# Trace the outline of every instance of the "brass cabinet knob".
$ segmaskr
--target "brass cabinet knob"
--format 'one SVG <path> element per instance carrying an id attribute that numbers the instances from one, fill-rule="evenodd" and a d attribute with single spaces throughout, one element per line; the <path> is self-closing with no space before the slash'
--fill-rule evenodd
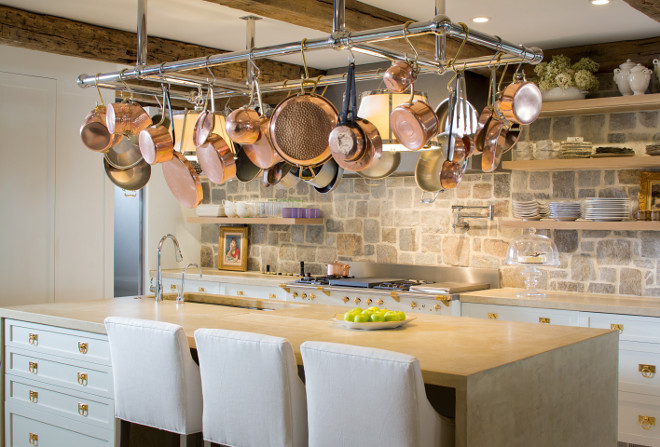
<path id="1" fill-rule="evenodd" d="M 343 300 L 344 303 L 347 303 L 349 301 L 349 297 L 348 296 L 344 296 L 342 300 Z"/>
<path id="2" fill-rule="evenodd" d="M 269 294 L 269 299 L 275 299 L 277 298 L 276 294 L 272 293 Z"/>
<path id="3" fill-rule="evenodd" d="M 498 319 L 498 313 L 488 313 L 488 319 Z"/>
<path id="4" fill-rule="evenodd" d="M 86 342 L 78 342 L 78 349 L 81 354 L 87 354 L 88 350 L 88 343 Z"/>
<path id="5" fill-rule="evenodd" d="M 29 344 L 33 345 L 37 345 L 38 343 L 38 334 L 34 333 L 29 333 L 29 341 L 28 339 Z"/>
<path id="6" fill-rule="evenodd" d="M 238 290 L 237 293 L 238 296 L 244 296 L 244 291 Z"/>
<path id="7" fill-rule="evenodd" d="M 29 362 L 29 372 L 33 374 L 37 374 L 38 372 L 38 363 L 36 362 Z"/>
<path id="8" fill-rule="evenodd" d="M 367 298 L 366 300 L 366 304 L 369 305 L 372 303 L 372 299 L 371 298 Z"/>
<path id="9" fill-rule="evenodd" d="M 656 366 L 654 365 L 639 364 L 638 369 L 642 376 L 646 378 L 653 378 L 656 372 Z"/>
<path id="10" fill-rule="evenodd" d="M 298 294 L 297 292 L 293 292 L 292 295 L 293 298 L 297 298 Z"/>
<path id="11" fill-rule="evenodd" d="M 38 392 L 31 390 L 29 392 L 29 401 L 33 403 L 37 403 L 38 401 Z"/>
<path id="12" fill-rule="evenodd" d="M 610 325 L 611 329 L 620 331 L 619 332 L 619 333 L 623 333 L 624 324 L 614 324 L 614 323 Z"/>
<path id="13" fill-rule="evenodd" d="M 655 422 L 656 418 L 651 416 L 639 415 L 638 416 L 638 421 L 642 428 L 642 429 L 646 430 L 650 430 L 652 428 L 651 427 L 655 426 Z"/>
<path id="14" fill-rule="evenodd" d="M 80 414 L 82 416 L 87 417 L 88 415 L 88 405 L 80 402 L 78 404 L 78 414 Z"/>
<path id="15" fill-rule="evenodd" d="M 36 447 L 37 445 L 38 447 L 38 434 L 37 434 L 30 432 L 29 435 L 29 444 Z"/>
<path id="16" fill-rule="evenodd" d="M 356 305 L 360 303 L 361 301 L 362 300 L 358 297 L 357 297 L 353 300 Z"/>
<path id="17" fill-rule="evenodd" d="M 309 295 L 310 300 L 314 300 L 316 297 L 316 295 L 312 294 Z"/>
<path id="18" fill-rule="evenodd" d="M 303 300 L 307 298 L 307 295 L 304 291 L 301 295 L 301 297 Z"/>
<path id="19" fill-rule="evenodd" d="M 550 318 L 544 317 L 539 317 L 539 323 L 550 324 Z"/>
<path id="20" fill-rule="evenodd" d="M 88 382 L 88 374 L 86 373 L 77 372 L 77 382 L 82 386 L 87 386 Z"/>
<path id="21" fill-rule="evenodd" d="M 377 303 L 380 307 L 381 306 L 384 304 L 384 301 L 381 299 L 378 299 Z"/>
<path id="22" fill-rule="evenodd" d="M 205 287 L 198 287 L 198 291 L 201 292 L 205 292 Z"/>
<path id="23" fill-rule="evenodd" d="M 442 307 L 438 304 L 435 304 L 433 307 L 434 310 L 437 311 Z"/>
<path id="24" fill-rule="evenodd" d="M 171 284 L 170 287 L 171 290 L 176 290 L 177 288 L 176 284 Z"/>
<path id="25" fill-rule="evenodd" d="M 417 306 L 417 305 L 415 301 L 411 301 L 410 305 L 411 309 L 415 309 Z"/>

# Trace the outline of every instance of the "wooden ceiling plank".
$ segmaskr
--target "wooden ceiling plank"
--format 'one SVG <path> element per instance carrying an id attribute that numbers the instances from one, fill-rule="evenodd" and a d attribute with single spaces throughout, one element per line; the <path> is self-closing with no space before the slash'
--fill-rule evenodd
<path id="1" fill-rule="evenodd" d="M 650 18 L 656 21 L 660 22 L 660 3 L 656 0 L 623 0 L 628 4 L 635 9 L 641 12 Z"/>

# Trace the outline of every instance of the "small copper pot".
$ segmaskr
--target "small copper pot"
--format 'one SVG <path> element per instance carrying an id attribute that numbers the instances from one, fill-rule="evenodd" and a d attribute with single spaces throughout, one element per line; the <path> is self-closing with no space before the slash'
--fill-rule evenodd
<path id="1" fill-rule="evenodd" d="M 393 132 L 400 143 L 410 150 L 419 150 L 427 143 L 428 139 L 436 135 L 438 130 L 439 124 L 438 119 L 434 111 L 425 101 L 415 100 L 411 103 L 406 103 L 396 107 L 392 112 L 390 116 L 390 122 Z"/>
<path id="2" fill-rule="evenodd" d="M 283 160 L 279 154 L 274 149 L 271 143 L 268 133 L 270 119 L 266 117 L 261 117 L 260 132 L 258 139 L 252 144 L 245 144 L 242 146 L 243 150 L 252 163 L 258 167 L 264 169 L 269 168 Z"/>
<path id="3" fill-rule="evenodd" d="M 110 133 L 117 134 L 129 133 L 137 135 L 140 132 L 153 124 L 152 120 L 143 108 L 139 104 L 132 102 L 124 103 L 113 103 L 108 106 L 106 113 L 106 125 Z"/>
<path id="4" fill-rule="evenodd" d="M 172 136 L 167 127 L 162 125 L 151 127 L 140 132 L 139 137 L 139 146 L 142 156 L 147 163 L 151 165 L 160 163 L 173 159 L 174 143 Z"/>
<path id="5" fill-rule="evenodd" d="M 506 120 L 519 124 L 530 124 L 536 120 L 541 112 L 542 102 L 542 96 L 538 87 L 535 83 L 521 80 L 517 80 L 506 87 L 502 93 L 501 99 L 497 103 L 497 107 Z"/>
<path id="6" fill-rule="evenodd" d="M 199 205 L 203 198 L 203 190 L 199 176 L 190 162 L 179 152 L 175 152 L 172 159 L 162 164 L 163 174 L 170 190 L 177 200 L 184 206 L 189 208 L 193 208 Z"/>
<path id="7" fill-rule="evenodd" d="M 236 164 L 233 153 L 225 140 L 217 134 L 211 134 L 205 143 L 197 147 L 196 154 L 200 165 L 204 173 L 210 181 L 216 184 L 221 184 L 236 177 Z"/>
<path id="8" fill-rule="evenodd" d="M 259 113 L 254 110 L 243 107 L 235 110 L 226 117 L 225 127 L 227 134 L 231 140 L 239 144 L 254 144 L 258 139 L 260 134 L 261 120 Z"/>
<path id="9" fill-rule="evenodd" d="M 339 262 L 335 262 L 337 263 L 332 263 L 328 264 L 327 269 L 327 276 L 334 276 L 349 277 L 350 265 Z"/>
<path id="10" fill-rule="evenodd" d="M 81 139 L 84 145 L 91 150 L 98 152 L 102 152 L 108 149 L 122 139 L 123 135 L 112 134 L 108 129 L 106 123 L 106 107 L 102 106 L 98 106 L 86 116 L 80 128 L 80 133 Z"/>
<path id="11" fill-rule="evenodd" d="M 388 90 L 395 93 L 402 93 L 414 83 L 416 79 L 416 75 L 413 68 L 409 63 L 399 60 L 395 60 L 392 64 L 386 71 L 383 77 L 383 81 Z"/>

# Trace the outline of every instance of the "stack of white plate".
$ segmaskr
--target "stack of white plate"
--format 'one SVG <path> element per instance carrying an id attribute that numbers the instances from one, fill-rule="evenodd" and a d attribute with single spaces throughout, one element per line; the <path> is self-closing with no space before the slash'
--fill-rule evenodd
<path id="1" fill-rule="evenodd" d="M 226 216 L 224 210 L 224 206 L 221 204 L 201 204 L 196 207 L 196 215 L 200 217 L 222 217 Z"/>
<path id="2" fill-rule="evenodd" d="M 592 146 L 591 142 L 570 142 L 561 142 L 561 158 L 590 158 L 592 151 Z"/>
<path id="3" fill-rule="evenodd" d="M 536 202 L 538 203 L 538 207 L 539 213 L 541 217 L 545 218 L 549 217 L 550 212 L 549 205 L 547 202 Z"/>
<path id="4" fill-rule="evenodd" d="M 523 220 L 540 220 L 541 216 L 539 210 L 539 203 L 535 200 L 530 201 L 513 201 L 513 214 L 514 218 L 519 218 Z"/>
<path id="5" fill-rule="evenodd" d="M 651 144 L 646 146 L 646 153 L 650 155 L 655 156 L 660 155 L 660 144 Z"/>
<path id="6" fill-rule="evenodd" d="M 599 221 L 621 221 L 630 217 L 630 200 L 627 198 L 587 198 L 585 202 L 583 217 L 588 220 Z"/>
<path id="7" fill-rule="evenodd" d="M 549 217 L 557 221 L 575 221 L 580 217 L 581 213 L 581 206 L 580 202 L 550 202 L 549 207 L 550 210 Z"/>

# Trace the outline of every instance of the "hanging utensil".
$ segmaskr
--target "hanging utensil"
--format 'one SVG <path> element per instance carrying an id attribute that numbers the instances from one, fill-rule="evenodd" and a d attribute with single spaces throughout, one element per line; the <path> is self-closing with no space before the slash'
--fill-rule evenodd
<path id="1" fill-rule="evenodd" d="M 500 113 L 509 121 L 519 124 L 530 124 L 536 120 L 541 112 L 542 102 L 542 97 L 541 92 L 536 83 L 527 81 L 525 77 L 524 70 L 519 74 L 522 65 L 521 61 L 513 76 L 513 82 L 506 87 L 502 93 L 500 100 L 497 103 L 497 107 Z"/>
<path id="2" fill-rule="evenodd" d="M 259 110 L 263 113 L 263 106 L 261 102 L 261 98 L 258 81 L 258 76 L 253 76 L 250 91 L 250 99 L 247 105 L 235 110 L 228 115 L 226 119 L 225 126 L 226 131 L 230 139 L 236 143 L 241 144 L 253 144 L 258 140 L 261 130 L 261 116 L 253 107 L 253 102 L 256 90 L 259 103 Z M 251 69 L 257 66 L 250 59 L 251 65 Z"/>
<path id="3" fill-rule="evenodd" d="M 394 93 L 400 93 L 404 92 L 416 81 L 419 70 L 418 63 L 418 53 L 417 51 L 410 41 L 407 34 L 408 26 L 414 21 L 409 21 L 404 24 L 403 30 L 405 39 L 411 48 L 415 56 L 412 62 L 397 60 L 393 61 L 391 66 L 386 71 L 383 77 L 383 81 L 388 90 Z"/>
<path id="4" fill-rule="evenodd" d="M 236 177 L 236 165 L 233 151 L 227 142 L 220 136 L 216 134 L 211 134 L 203 144 L 197 147 L 196 152 L 199 164 L 203 171 L 210 181 L 216 184 L 222 184 Z"/>
<path id="5" fill-rule="evenodd" d="M 461 182 L 464 170 L 465 155 L 466 151 L 465 147 L 461 148 L 464 152 L 462 156 L 455 154 L 455 144 L 459 141 L 462 146 L 462 140 L 455 137 L 453 133 L 453 127 L 454 121 L 453 116 L 460 105 L 458 103 L 458 89 L 459 81 L 457 75 L 450 103 L 450 127 L 447 142 L 447 159 L 442 163 L 442 167 L 440 171 L 440 183 L 443 189 L 451 189 L 456 187 Z M 460 162 L 454 160 L 463 158 Z"/>
<path id="6" fill-rule="evenodd" d="M 433 109 L 425 102 L 418 100 L 413 100 L 414 95 L 413 86 L 411 86 L 411 96 L 410 101 L 394 108 L 390 116 L 390 124 L 393 132 L 400 143 L 410 150 L 418 150 L 425 146 L 428 140 L 432 137 L 437 134 L 439 123 L 436 115 Z"/>
<path id="7" fill-rule="evenodd" d="M 99 95 L 100 101 L 96 106 L 85 118 L 80 128 L 80 136 L 84 145 L 91 150 L 98 152 L 103 152 L 121 140 L 123 135 L 114 134 L 109 131 L 106 124 L 106 108 L 104 104 L 102 95 L 98 86 L 98 74 L 97 79 L 96 87 Z"/>
<path id="8" fill-rule="evenodd" d="M 259 168 L 266 169 L 282 161 L 280 155 L 275 151 L 271 142 L 268 130 L 269 128 L 270 120 L 265 113 L 257 78 L 255 76 L 254 80 L 261 114 L 260 123 L 260 133 L 258 138 L 253 144 L 245 144 L 241 147 L 251 162 Z"/>
<path id="9" fill-rule="evenodd" d="M 139 148 L 139 139 L 138 135 L 130 134 L 126 134 L 118 143 L 112 146 L 106 151 L 104 153 L 104 157 L 111 166 L 117 169 L 127 169 L 133 167 L 143 160 L 143 158 Z"/>
<path id="10" fill-rule="evenodd" d="M 125 88 L 129 91 L 130 95 L 128 99 L 124 99 L 121 103 L 113 103 L 109 105 L 106 111 L 106 125 L 109 132 L 115 134 L 121 134 L 128 133 L 136 135 L 140 132 L 153 124 L 151 119 L 144 109 L 138 104 L 133 101 L 133 92 L 125 81 L 121 78 L 120 74 L 120 78 L 124 84 Z M 128 69 L 123 69 L 122 73 Z"/>
<path id="11" fill-rule="evenodd" d="M 150 165 L 161 163 L 172 159 L 175 142 L 172 110 L 169 91 L 169 88 L 162 87 L 164 92 L 162 113 L 160 122 L 156 125 L 143 130 L 139 134 L 139 148 L 143 158 Z M 164 126 L 166 107 L 169 113 L 169 126 Z M 171 133 L 169 127 L 173 128 Z"/>

